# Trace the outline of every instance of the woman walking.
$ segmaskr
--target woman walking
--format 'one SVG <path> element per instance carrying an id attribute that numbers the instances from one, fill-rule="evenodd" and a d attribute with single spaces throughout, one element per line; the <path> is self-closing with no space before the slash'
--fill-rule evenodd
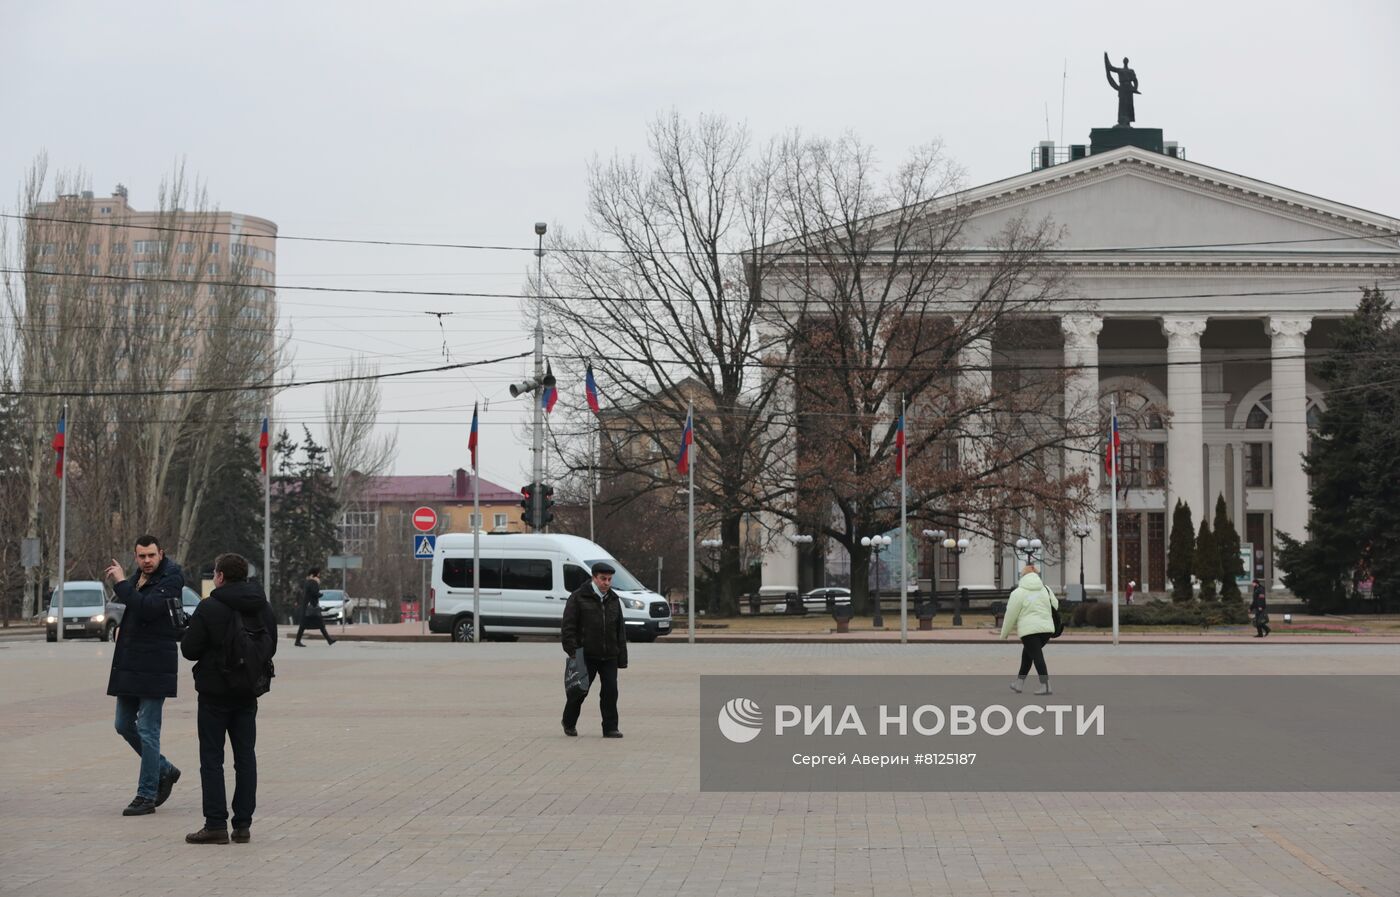
<path id="1" fill-rule="evenodd" d="M 303 588 L 303 599 L 300 623 L 294 644 L 299 647 L 305 647 L 302 638 L 307 628 L 319 628 L 328 645 L 333 645 L 336 640 L 329 635 L 325 626 L 319 603 L 322 593 L 320 587 L 320 567 L 312 567 L 308 572 Z"/>
<path id="2" fill-rule="evenodd" d="M 1023 567 L 1023 574 L 1016 589 L 1011 593 L 1000 637 L 1005 641 L 1014 629 L 1023 646 L 1018 677 L 1010 686 L 1013 691 L 1021 694 L 1031 665 L 1035 666 L 1040 684 L 1034 695 L 1051 695 L 1047 666 L 1043 654 L 1043 648 L 1056 631 L 1051 609 L 1058 609 L 1058 601 L 1039 576 L 1033 563 Z"/>

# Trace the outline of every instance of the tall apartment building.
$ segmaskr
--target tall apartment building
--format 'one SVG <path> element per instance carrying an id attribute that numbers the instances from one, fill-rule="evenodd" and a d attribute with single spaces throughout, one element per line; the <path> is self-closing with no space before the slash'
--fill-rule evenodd
<path id="1" fill-rule="evenodd" d="M 29 316 L 59 328 L 96 308 L 106 323 L 130 323 L 132 332 L 186 338 L 166 378 L 176 384 L 193 380 L 201 340 L 191 339 L 199 328 L 232 328 L 244 332 L 266 332 L 270 349 L 275 325 L 276 224 L 264 218 L 232 212 L 175 208 L 141 212 L 129 205 L 127 189 L 119 184 L 109 197 L 97 197 L 89 190 L 34 205 L 26 232 L 27 303 Z"/>

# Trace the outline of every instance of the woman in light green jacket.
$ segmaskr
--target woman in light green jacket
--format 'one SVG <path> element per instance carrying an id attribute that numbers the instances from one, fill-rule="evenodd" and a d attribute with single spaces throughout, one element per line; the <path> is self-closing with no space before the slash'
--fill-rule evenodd
<path id="1" fill-rule="evenodd" d="M 1017 693 L 1022 692 L 1030 668 L 1034 663 L 1041 686 L 1034 693 L 1038 695 L 1051 694 L 1048 672 L 1042 649 L 1056 631 L 1051 610 L 1058 608 L 1058 601 L 1050 589 L 1041 580 L 1034 565 L 1027 565 L 1016 589 L 1011 592 L 1000 637 L 1006 641 L 1013 629 L 1023 645 L 1020 667 L 1017 679 L 1009 686 Z"/>

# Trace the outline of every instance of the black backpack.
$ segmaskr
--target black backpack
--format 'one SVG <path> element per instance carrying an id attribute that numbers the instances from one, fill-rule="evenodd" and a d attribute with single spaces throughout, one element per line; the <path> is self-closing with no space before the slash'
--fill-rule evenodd
<path id="1" fill-rule="evenodd" d="M 222 671 L 229 685 L 230 692 L 237 696 L 256 698 L 270 691 L 270 681 L 275 675 L 272 659 L 274 637 L 266 628 L 259 614 L 244 614 L 230 608 L 232 616 L 226 629 Z"/>

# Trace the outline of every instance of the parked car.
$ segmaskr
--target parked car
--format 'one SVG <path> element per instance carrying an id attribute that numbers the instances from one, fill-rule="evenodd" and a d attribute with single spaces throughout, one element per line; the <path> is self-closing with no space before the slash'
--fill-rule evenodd
<path id="1" fill-rule="evenodd" d="M 113 601 L 111 592 L 102 581 L 77 581 L 65 582 L 63 589 L 63 635 L 65 639 L 83 637 L 95 637 L 105 641 L 110 641 L 115 630 L 120 623 L 125 606 Z M 57 642 L 57 592 L 56 588 L 51 595 L 48 610 L 45 615 L 46 641 Z"/>
<path id="2" fill-rule="evenodd" d="M 344 622 L 348 624 L 354 622 L 354 614 L 356 603 L 354 598 L 341 589 L 322 590 L 319 605 L 323 621 L 328 624 Z"/>
<path id="3" fill-rule="evenodd" d="M 837 605 L 849 605 L 851 601 L 851 594 L 849 589 L 836 587 L 817 588 L 802 596 L 803 604 L 807 611 L 821 613 L 833 608 Z"/>

